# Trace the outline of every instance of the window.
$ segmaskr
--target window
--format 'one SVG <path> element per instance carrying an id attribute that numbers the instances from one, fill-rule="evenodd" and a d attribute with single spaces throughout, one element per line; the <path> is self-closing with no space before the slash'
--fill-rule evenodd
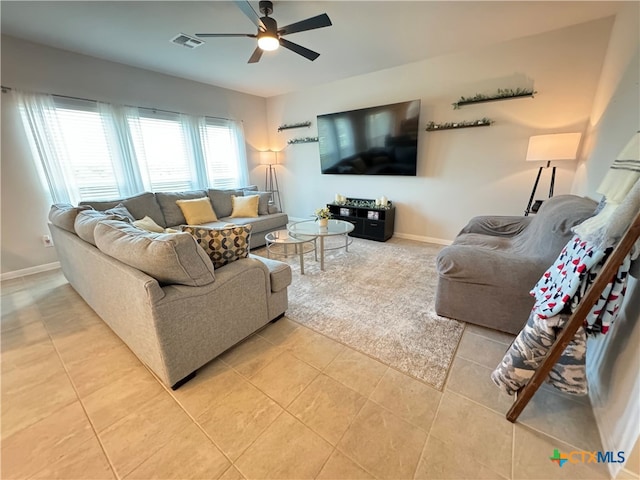
<path id="1" fill-rule="evenodd" d="M 120 198 L 144 191 L 177 191 L 210 188 L 232 188 L 246 185 L 248 178 L 244 138 L 240 123 L 224 119 L 198 118 L 176 113 L 112 105 L 90 101 L 19 92 L 17 96 L 25 126 L 31 135 L 32 144 L 41 161 L 47 185 L 55 202 L 76 203 L 83 200 L 107 200 Z"/>
<path id="2" fill-rule="evenodd" d="M 218 120 L 214 119 L 206 119 L 201 133 L 203 140 L 206 171 L 209 184 L 216 188 L 233 188 L 236 184 L 236 179 L 239 175 L 238 168 L 238 163 L 235 159 L 234 153 L 237 148 L 233 138 L 232 132 Z"/>
<path id="3" fill-rule="evenodd" d="M 145 189 L 153 191 L 178 191 L 195 189 L 198 182 L 191 164 L 181 124 L 177 118 L 163 118 L 157 115 L 127 119 L 131 130 L 136 155 L 141 169 L 147 175 L 143 175 L 143 181 Z"/>
<path id="4" fill-rule="evenodd" d="M 58 101 L 56 105 L 56 114 L 60 135 L 60 143 L 57 147 L 62 169 L 71 189 L 79 200 L 90 199 L 104 200 L 121 196 L 114 169 L 113 156 L 109 148 L 103 123 L 100 114 L 89 103 L 81 102 Z"/>

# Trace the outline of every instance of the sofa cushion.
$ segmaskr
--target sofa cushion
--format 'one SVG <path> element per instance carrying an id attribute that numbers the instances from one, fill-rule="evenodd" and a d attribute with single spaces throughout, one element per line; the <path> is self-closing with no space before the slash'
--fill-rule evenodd
<path id="1" fill-rule="evenodd" d="M 276 229 L 284 228 L 288 220 L 287 214 L 281 213 L 275 213 L 277 214 L 263 215 L 256 218 L 236 218 L 228 217 L 219 219 L 221 222 L 232 223 L 236 225 L 245 225 L 250 224 L 252 227 L 252 234 L 255 235 L 263 232 L 267 232 Z"/>
<path id="2" fill-rule="evenodd" d="M 251 195 L 247 196 L 232 196 L 232 209 L 231 218 L 254 218 L 258 217 L 259 195 Z"/>
<path id="3" fill-rule="evenodd" d="M 54 225 L 74 234 L 75 232 L 75 220 L 79 212 L 85 210 L 89 210 L 91 206 L 83 206 L 75 207 L 69 204 L 53 204 L 50 209 L 49 215 L 48 217 L 50 222 Z"/>
<path id="4" fill-rule="evenodd" d="M 158 225 L 165 227 L 167 226 L 160 206 L 154 194 L 149 192 L 146 192 L 141 194 L 119 200 L 109 201 L 83 201 L 78 205 L 89 205 L 95 209 L 104 211 L 117 206 L 118 204 L 122 203 L 135 219 L 141 219 L 147 216 L 151 217 Z"/>
<path id="5" fill-rule="evenodd" d="M 214 211 L 210 200 L 208 196 L 200 198 L 187 200 L 176 200 L 177 205 L 181 210 L 188 224 L 193 225 L 197 225 L 205 223 L 217 221 L 217 217 Z"/>
<path id="6" fill-rule="evenodd" d="M 215 212 L 216 212 L 218 218 L 230 216 L 232 212 L 232 196 L 243 196 L 244 192 L 241 190 L 232 189 L 228 190 L 213 189 L 209 189 L 208 194 Z"/>
<path id="7" fill-rule="evenodd" d="M 238 259 L 247 257 L 249 253 L 249 246 L 251 230 L 251 225 L 235 227 L 215 229 L 198 226 L 186 226 L 182 226 L 182 231 L 190 233 L 209 256 L 215 268 L 219 268 Z"/>
<path id="8" fill-rule="evenodd" d="M 74 227 L 77 235 L 83 240 L 96 246 L 95 238 L 94 234 L 95 228 L 100 221 L 107 220 L 118 220 L 128 222 L 128 220 L 115 214 L 107 214 L 104 212 L 93 210 L 85 210 L 79 212 L 75 219 Z"/>
<path id="9" fill-rule="evenodd" d="M 190 286 L 202 286 L 214 282 L 214 269 L 206 253 L 198 245 L 192 236 L 188 234 L 163 234 L 146 232 L 124 222 L 113 220 L 98 222 L 94 233 L 97 246 L 104 253 L 151 276 L 163 284 L 178 284 Z"/>
<path id="10" fill-rule="evenodd" d="M 156 193 L 156 198 L 162 210 L 167 227 L 175 226 L 183 224 L 187 222 L 180 208 L 175 201 L 180 200 L 185 200 L 201 198 L 207 196 L 207 193 L 203 190 L 193 190 L 195 191 L 177 192 L 160 192 Z"/>

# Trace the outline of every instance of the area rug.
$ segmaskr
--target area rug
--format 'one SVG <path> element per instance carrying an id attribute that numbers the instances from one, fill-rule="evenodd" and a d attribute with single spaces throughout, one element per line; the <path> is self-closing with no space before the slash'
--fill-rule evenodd
<path id="1" fill-rule="evenodd" d="M 319 262 L 315 262 L 313 252 L 305 255 L 305 275 L 301 275 L 297 257 L 285 259 L 293 268 L 293 280 L 289 290 L 289 305 L 287 317 L 311 329 L 349 346 L 398 370 L 423 381 L 438 389 L 442 388 L 464 328 L 464 323 L 435 315 L 434 305 L 437 277 L 435 270 L 435 258 L 441 246 L 394 238 L 383 243 L 354 238 L 347 253 L 344 248 L 326 251 L 325 271 L 321 271 Z M 331 238 L 328 246 L 336 246 L 337 238 Z M 262 249 L 254 253 L 264 255 L 266 250 Z"/>

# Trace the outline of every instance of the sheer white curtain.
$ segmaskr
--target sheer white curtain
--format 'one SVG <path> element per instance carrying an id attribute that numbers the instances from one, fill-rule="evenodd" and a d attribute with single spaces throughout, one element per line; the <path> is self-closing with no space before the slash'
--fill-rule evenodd
<path id="1" fill-rule="evenodd" d="M 241 122 L 207 117 L 198 117 L 167 111 L 110 104 L 88 100 L 22 92 L 13 90 L 26 129 L 30 136 L 35 159 L 40 159 L 42 175 L 54 202 L 77 203 L 85 199 L 104 200 L 126 197 L 145 191 L 174 191 L 212 188 L 232 188 L 246 185 L 249 181 L 244 135 Z"/>
<path id="2" fill-rule="evenodd" d="M 203 141 L 200 133 L 205 121 L 203 117 L 194 117 L 189 115 L 181 114 L 179 118 L 191 162 L 192 168 L 195 173 L 197 184 L 197 188 L 201 189 L 205 189 L 209 188 L 209 183 L 207 177 L 206 159 L 204 154 Z"/>
<path id="3" fill-rule="evenodd" d="M 98 110 L 102 119 L 110 145 L 114 145 L 113 154 L 117 159 L 114 163 L 120 191 L 123 196 L 131 196 L 145 190 L 140 168 L 136 154 L 134 143 L 129 126 L 129 119 L 139 119 L 138 109 L 133 107 L 114 105 L 98 102 Z"/>
<path id="4" fill-rule="evenodd" d="M 68 181 L 72 178 L 71 172 L 67 171 L 67 164 L 63 160 L 66 155 L 61 141 L 62 135 L 52 95 L 24 92 L 17 90 L 12 90 L 12 94 L 20 111 L 24 124 L 28 126 L 26 130 L 35 158 L 40 158 L 42 164 L 37 167 L 48 186 L 51 197 L 54 203 L 73 203 L 77 201 L 78 194 L 73 188 L 73 182 Z"/>
<path id="5" fill-rule="evenodd" d="M 238 169 L 238 187 L 248 185 L 249 183 L 249 175 L 246 151 L 246 145 L 243 124 L 241 121 L 233 120 L 229 120 L 229 125 L 231 129 L 233 145 L 237 153 L 238 157 L 237 161 Z"/>

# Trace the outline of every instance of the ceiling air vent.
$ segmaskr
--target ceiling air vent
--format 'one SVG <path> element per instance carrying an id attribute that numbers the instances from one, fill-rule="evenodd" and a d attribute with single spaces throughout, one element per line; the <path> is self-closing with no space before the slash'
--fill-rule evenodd
<path id="1" fill-rule="evenodd" d="M 192 49 L 197 47 L 203 44 L 204 42 L 197 38 L 192 37 L 183 33 L 180 33 L 170 40 L 173 43 Z"/>

